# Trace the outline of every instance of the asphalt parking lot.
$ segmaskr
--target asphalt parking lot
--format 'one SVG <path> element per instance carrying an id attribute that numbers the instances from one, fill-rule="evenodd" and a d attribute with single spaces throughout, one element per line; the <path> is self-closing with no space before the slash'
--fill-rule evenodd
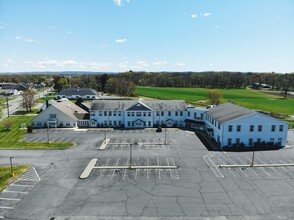
<path id="1" fill-rule="evenodd" d="M 279 167 L 221 168 L 217 166 L 223 164 L 243 164 L 251 162 L 252 152 L 239 153 L 209 152 L 203 145 L 194 133 L 175 129 L 168 129 L 166 135 L 167 145 L 162 144 L 165 140 L 165 132 L 157 133 L 152 129 L 140 130 L 106 130 L 106 136 L 110 141 L 105 150 L 97 150 L 105 138 L 105 130 L 91 129 L 75 130 L 59 129 L 50 129 L 49 134 L 50 141 L 75 142 L 76 146 L 70 149 L 62 150 L 16 151 L 1 151 L 2 155 L 13 155 L 15 163 L 31 162 L 34 166 L 35 172 L 26 175 L 36 181 L 20 180 L 12 184 L 25 186 L 9 186 L 6 191 L 15 191 L 19 193 L 1 192 L 0 197 L 0 216 L 15 219 L 68 219 L 72 218 L 79 219 L 83 216 L 117 217 L 119 219 L 125 216 L 142 217 L 165 217 L 169 218 L 208 217 L 223 216 L 223 218 L 240 219 L 240 216 L 251 218 L 272 219 L 294 217 L 294 167 Z M 96 166 L 117 166 L 129 164 L 130 142 L 135 143 L 132 147 L 132 160 L 134 165 L 176 165 L 179 169 L 94 169 L 86 180 L 78 178 L 92 158 L 98 158 Z M 255 163 L 292 163 L 294 159 L 293 139 L 291 139 L 287 148 L 277 151 L 255 152 Z M 40 129 L 35 133 L 26 135 L 24 141 L 47 141 L 47 131 Z"/>

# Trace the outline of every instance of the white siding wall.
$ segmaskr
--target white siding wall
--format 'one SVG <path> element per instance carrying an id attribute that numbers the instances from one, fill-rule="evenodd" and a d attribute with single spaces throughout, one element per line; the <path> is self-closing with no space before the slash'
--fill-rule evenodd
<path id="1" fill-rule="evenodd" d="M 243 143 L 247 146 L 249 146 L 249 139 L 252 138 L 254 142 L 257 142 L 259 137 L 261 142 L 270 142 L 273 137 L 273 139 L 275 144 L 279 142 L 279 138 L 281 138 L 281 147 L 286 145 L 288 129 L 288 124 L 282 121 L 267 116 L 260 113 L 256 113 L 252 115 L 230 122 L 225 123 L 223 129 L 224 129 L 222 146 L 228 146 L 228 138 L 232 138 L 232 144 L 236 143 L 236 139 L 239 138 L 241 143 Z M 239 133 L 237 130 L 237 125 L 241 125 L 241 130 Z M 250 125 L 254 125 L 254 131 L 250 132 Z M 258 131 L 258 126 L 262 124 L 262 131 Z M 279 131 L 279 127 L 281 124 L 283 127 L 283 131 Z M 232 125 L 232 132 L 229 132 L 229 125 Z M 276 126 L 275 127 L 275 131 L 272 131 L 272 125 Z"/>
<path id="2" fill-rule="evenodd" d="M 58 110 L 51 105 L 44 111 L 43 111 L 37 116 L 32 120 L 32 126 L 35 128 L 43 128 L 47 126 L 47 121 L 52 118 L 50 118 L 50 114 L 56 114 L 57 126 L 58 127 L 75 127 L 77 121 L 71 118 L 62 112 Z"/>

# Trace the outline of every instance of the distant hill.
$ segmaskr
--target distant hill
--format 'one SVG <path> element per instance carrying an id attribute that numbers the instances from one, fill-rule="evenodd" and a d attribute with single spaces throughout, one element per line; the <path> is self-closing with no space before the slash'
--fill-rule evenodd
<path id="1" fill-rule="evenodd" d="M 99 72 L 83 71 L 46 71 L 42 72 L 1 72 L 0 74 L 10 74 L 8 75 L 17 74 L 15 75 L 24 74 L 40 74 L 57 75 L 74 75 L 91 74 L 118 74 L 118 72 Z"/>

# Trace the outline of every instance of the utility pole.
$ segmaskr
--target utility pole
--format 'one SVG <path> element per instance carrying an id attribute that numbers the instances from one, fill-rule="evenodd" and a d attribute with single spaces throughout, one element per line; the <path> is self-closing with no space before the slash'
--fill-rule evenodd
<path id="1" fill-rule="evenodd" d="M 11 177 L 13 177 L 14 176 L 12 162 L 12 158 L 14 157 L 10 157 L 10 161 L 11 171 Z"/>
<path id="2" fill-rule="evenodd" d="M 8 96 L 8 94 L 6 94 L 6 98 L 7 110 L 7 117 L 9 118 L 10 117 L 9 110 Z"/>

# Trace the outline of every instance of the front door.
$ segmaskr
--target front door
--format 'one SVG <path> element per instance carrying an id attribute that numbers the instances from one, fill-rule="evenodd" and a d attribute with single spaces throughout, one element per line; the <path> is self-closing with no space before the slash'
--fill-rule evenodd
<path id="1" fill-rule="evenodd" d="M 143 128 L 144 126 L 144 122 L 139 120 L 135 122 L 135 126 L 133 127 L 138 128 Z"/>

